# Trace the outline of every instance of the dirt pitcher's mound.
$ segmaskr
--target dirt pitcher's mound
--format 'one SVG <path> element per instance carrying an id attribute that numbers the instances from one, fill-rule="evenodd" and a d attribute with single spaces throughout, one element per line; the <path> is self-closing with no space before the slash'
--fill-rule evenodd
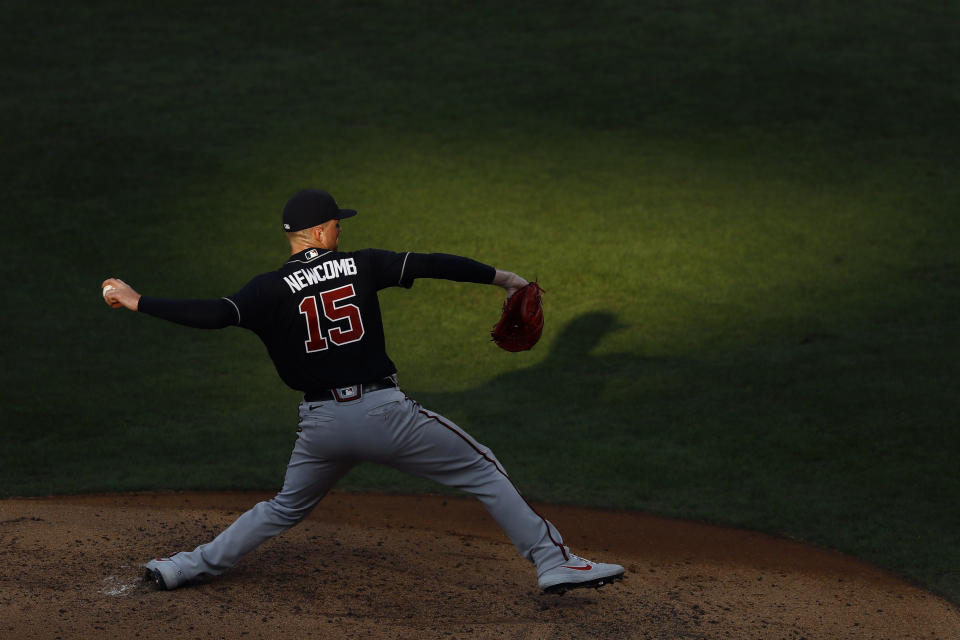
<path id="1" fill-rule="evenodd" d="M 537 509 L 556 524 L 573 550 L 592 559 L 622 563 L 628 571 L 625 581 L 596 590 L 578 590 L 559 597 L 540 594 L 532 566 L 522 559 L 478 502 L 471 499 L 331 494 L 307 521 L 250 554 L 227 575 L 171 592 L 158 592 L 142 580 L 141 564 L 155 555 L 167 554 L 208 541 L 247 508 L 271 495 L 255 493 L 185 493 L 0 500 L 0 637 L 7 638 L 541 638 L 662 638 L 891 639 L 960 637 L 960 611 L 954 605 L 849 557 L 754 533 L 626 513 L 537 505 Z"/>

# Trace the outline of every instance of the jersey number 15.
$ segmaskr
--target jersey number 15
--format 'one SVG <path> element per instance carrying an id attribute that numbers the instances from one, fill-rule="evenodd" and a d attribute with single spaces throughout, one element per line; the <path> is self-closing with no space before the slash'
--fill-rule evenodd
<path id="1" fill-rule="evenodd" d="M 340 324 L 331 328 L 325 337 L 320 326 L 317 296 L 310 296 L 303 299 L 299 306 L 299 311 L 305 318 L 307 326 L 307 339 L 304 343 L 307 353 L 327 350 L 328 340 L 338 347 L 358 341 L 364 336 L 364 330 L 359 307 L 344 301 L 355 296 L 355 291 L 352 283 L 320 294 L 321 305 L 324 316 L 332 322 Z"/>

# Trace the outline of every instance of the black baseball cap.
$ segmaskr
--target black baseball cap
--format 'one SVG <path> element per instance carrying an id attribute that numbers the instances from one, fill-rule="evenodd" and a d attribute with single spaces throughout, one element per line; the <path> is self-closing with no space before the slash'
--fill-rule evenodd
<path id="1" fill-rule="evenodd" d="M 283 228 L 284 232 L 292 232 L 313 227 L 333 219 L 339 220 L 357 215 L 357 211 L 348 209 L 340 209 L 332 196 L 324 190 L 306 189 L 298 192 L 289 199 L 284 207 L 282 216 Z"/>

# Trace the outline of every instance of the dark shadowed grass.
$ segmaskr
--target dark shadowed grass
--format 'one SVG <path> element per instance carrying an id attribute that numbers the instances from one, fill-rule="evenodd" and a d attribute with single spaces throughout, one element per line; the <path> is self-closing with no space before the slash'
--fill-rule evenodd
<path id="1" fill-rule="evenodd" d="M 913 3 L 703 3 L 662 4 L 494 3 L 455 8 L 442 3 L 177 4 L 150 9 L 122 3 L 4 3 L 0 108 L 6 193 L 0 238 L 8 279 L 0 337 L 4 362 L 0 495 L 186 488 L 271 488 L 279 485 L 294 435 L 296 394 L 278 383 L 261 344 L 242 330 L 194 331 L 104 308 L 97 285 L 113 274 L 156 296 L 212 297 L 231 292 L 286 257 L 277 219 L 284 199 L 302 185 L 325 187 L 362 214 L 344 224 L 344 246 L 461 253 L 539 279 L 546 289 L 547 327 L 542 343 L 529 354 L 504 354 L 486 340 L 501 301 L 494 288 L 428 281 L 382 294 L 390 352 L 411 395 L 456 420 L 494 451 L 531 499 L 644 510 L 765 530 L 852 552 L 960 599 L 956 414 L 958 271 L 957 8 Z M 363 465 L 341 487 L 364 490 L 437 490 L 378 467 Z"/>

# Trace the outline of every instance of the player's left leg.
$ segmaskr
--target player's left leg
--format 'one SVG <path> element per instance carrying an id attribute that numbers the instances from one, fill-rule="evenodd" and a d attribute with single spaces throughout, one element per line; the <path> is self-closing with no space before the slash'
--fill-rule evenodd
<path id="1" fill-rule="evenodd" d="M 327 434 L 319 435 L 337 422 L 323 411 L 311 411 L 308 405 L 301 405 L 301 427 L 288 465 L 282 490 L 273 499 L 259 503 L 243 514 L 213 540 L 188 552 L 180 552 L 168 558 L 151 561 L 147 566 L 161 588 L 173 589 L 190 580 L 205 574 L 220 575 L 239 561 L 241 557 L 269 539 L 284 532 L 304 519 L 352 465 L 352 461 L 324 455 L 317 450 L 325 448 L 316 442 Z"/>

